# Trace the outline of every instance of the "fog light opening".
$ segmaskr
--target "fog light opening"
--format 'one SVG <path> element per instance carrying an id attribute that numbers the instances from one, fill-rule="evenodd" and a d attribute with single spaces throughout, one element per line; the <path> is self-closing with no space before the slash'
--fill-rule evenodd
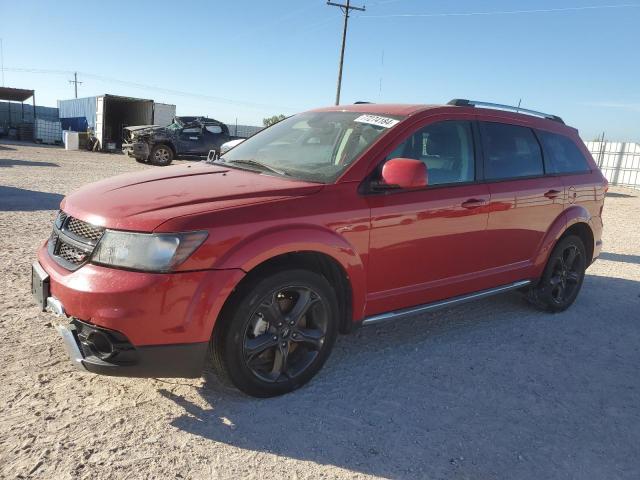
<path id="1" fill-rule="evenodd" d="M 86 342 L 94 354 L 103 360 L 107 360 L 113 356 L 115 352 L 114 347 L 108 336 L 101 332 L 97 331 L 92 331 L 88 336 Z"/>

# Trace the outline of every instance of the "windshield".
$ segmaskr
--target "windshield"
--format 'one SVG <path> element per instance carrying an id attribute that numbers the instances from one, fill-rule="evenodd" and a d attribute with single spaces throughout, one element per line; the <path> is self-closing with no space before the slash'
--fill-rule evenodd
<path id="1" fill-rule="evenodd" d="M 286 119 L 244 141 L 221 157 L 222 162 L 244 164 L 248 162 L 258 163 L 277 171 L 305 180 L 323 183 L 333 182 L 369 146 L 381 135 L 398 122 L 401 117 L 371 115 L 352 112 L 307 112 Z"/>

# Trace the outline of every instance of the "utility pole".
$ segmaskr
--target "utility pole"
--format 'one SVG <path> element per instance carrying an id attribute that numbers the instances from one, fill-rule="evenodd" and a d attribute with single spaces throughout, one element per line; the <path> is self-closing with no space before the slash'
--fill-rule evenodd
<path id="1" fill-rule="evenodd" d="M 74 72 L 74 80 L 69 80 L 69 84 L 70 83 L 74 84 L 75 96 L 76 100 L 78 97 L 78 84 L 82 84 L 83 82 L 77 80 L 77 72 Z"/>
<path id="2" fill-rule="evenodd" d="M 3 48 L 3 42 L 1 38 L 0 39 L 0 66 L 2 81 L 2 87 L 4 87 L 4 67 Z"/>
<path id="3" fill-rule="evenodd" d="M 350 0 L 346 0 L 346 4 L 335 3 L 327 0 L 327 5 L 338 7 L 341 9 L 344 15 L 344 26 L 343 30 L 341 50 L 337 86 L 336 99 L 335 104 L 339 106 L 341 89 L 343 66 L 347 32 L 348 26 L 348 22 L 350 10 L 365 11 L 365 7 L 355 7 L 350 5 Z"/>

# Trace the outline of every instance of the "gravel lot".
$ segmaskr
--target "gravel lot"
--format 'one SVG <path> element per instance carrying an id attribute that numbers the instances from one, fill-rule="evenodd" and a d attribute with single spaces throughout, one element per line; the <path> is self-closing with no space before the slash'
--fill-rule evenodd
<path id="1" fill-rule="evenodd" d="M 39 313 L 30 298 L 30 265 L 40 242 L 47 237 L 61 196 L 86 183 L 123 172 L 149 168 L 119 155 L 67 152 L 60 148 L 2 143 L 0 147 L 0 394 L 0 477 L 7 478 L 349 478 L 369 477 L 457 479 L 640 478 L 640 192 L 613 187 L 606 200 L 604 254 L 589 270 L 578 302 L 566 313 L 552 315 L 535 312 L 514 293 L 392 324 L 363 328 L 355 335 L 340 338 L 326 367 L 307 387 L 279 399 L 257 400 L 219 386 L 214 377 L 197 380 L 122 379 L 83 374 L 72 370 L 48 315 Z"/>

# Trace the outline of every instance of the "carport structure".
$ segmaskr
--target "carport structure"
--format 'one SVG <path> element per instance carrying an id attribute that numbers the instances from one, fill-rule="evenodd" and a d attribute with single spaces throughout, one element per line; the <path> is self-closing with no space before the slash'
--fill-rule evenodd
<path id="1" fill-rule="evenodd" d="M 22 103 L 21 104 L 22 121 L 24 121 L 24 102 L 30 98 L 32 98 L 33 114 L 35 122 L 36 115 L 35 92 L 34 90 L 4 87 L 0 87 L 0 101 L 18 102 Z"/>

